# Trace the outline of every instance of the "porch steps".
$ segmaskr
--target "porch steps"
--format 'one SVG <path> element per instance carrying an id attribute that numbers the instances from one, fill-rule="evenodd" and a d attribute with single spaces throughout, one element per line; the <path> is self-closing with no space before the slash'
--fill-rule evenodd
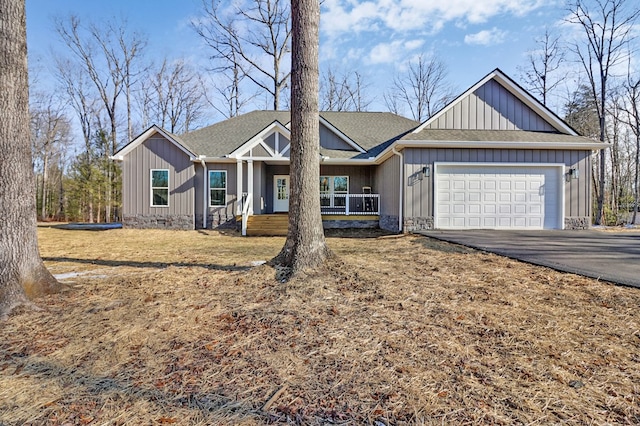
<path id="1" fill-rule="evenodd" d="M 247 236 L 286 236 L 288 227 L 288 214 L 263 214 L 261 215 L 257 215 L 249 216 L 247 222 Z"/>

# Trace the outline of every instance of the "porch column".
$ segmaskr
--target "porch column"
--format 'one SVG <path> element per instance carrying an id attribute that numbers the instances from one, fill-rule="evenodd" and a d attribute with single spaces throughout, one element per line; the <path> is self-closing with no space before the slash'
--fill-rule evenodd
<path id="1" fill-rule="evenodd" d="M 254 197 L 254 193 L 253 195 L 254 189 L 254 183 L 253 179 L 254 173 L 254 167 L 253 160 L 247 160 L 248 176 L 247 188 L 248 196 L 252 197 L 252 200 L 253 201 Z M 253 215 L 253 203 L 254 202 L 251 202 L 249 206 L 249 215 Z"/>
<path id="2" fill-rule="evenodd" d="M 236 187 L 237 200 L 236 204 L 237 206 L 236 211 L 236 215 L 242 215 L 242 193 L 243 183 L 242 179 L 243 173 L 243 169 L 242 160 L 238 158 L 237 163 L 237 171 L 236 175 L 237 189 Z"/>

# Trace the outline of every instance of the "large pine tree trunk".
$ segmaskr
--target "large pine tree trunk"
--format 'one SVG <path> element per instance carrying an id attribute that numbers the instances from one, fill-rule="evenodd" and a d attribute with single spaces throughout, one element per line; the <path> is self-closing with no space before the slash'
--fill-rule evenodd
<path id="1" fill-rule="evenodd" d="M 319 186 L 319 120 L 318 101 L 319 79 L 318 57 L 320 8 L 318 0 L 291 0 L 292 33 L 291 118 L 290 186 L 291 190 L 289 209 L 289 226 L 286 242 L 280 254 L 274 259 L 275 263 L 290 268 L 292 273 L 307 269 L 319 268 L 331 254 L 325 242 L 320 209 Z"/>
<path id="2" fill-rule="evenodd" d="M 27 298 L 59 290 L 60 285 L 44 266 L 38 252 L 35 195 L 35 179 L 32 168 L 28 106 L 28 92 L 25 6 L 24 0 L 0 0 L 0 318 L 5 317 L 14 307 L 27 303 Z"/>

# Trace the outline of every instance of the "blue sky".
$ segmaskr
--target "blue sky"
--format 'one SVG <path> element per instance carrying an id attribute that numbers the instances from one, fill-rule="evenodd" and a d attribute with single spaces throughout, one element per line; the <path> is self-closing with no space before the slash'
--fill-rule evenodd
<path id="1" fill-rule="evenodd" d="M 325 0 L 322 7 L 320 52 L 322 65 L 348 72 L 358 69 L 369 84 L 372 111 L 385 109 L 382 95 L 395 75 L 405 69 L 408 63 L 420 54 L 434 54 L 447 64 L 451 81 L 458 92 L 465 90 L 493 69 L 498 67 L 519 82 L 520 74 L 517 67 L 526 64 L 526 51 L 535 48 L 535 38 L 543 35 L 546 26 L 552 27 L 562 19 L 564 13 L 563 2 L 555 0 Z M 52 21 L 53 16 L 65 17 L 72 13 L 84 20 L 99 21 L 103 18 L 125 17 L 131 27 L 148 36 L 149 54 L 160 59 L 165 55 L 171 58 L 185 57 L 193 61 L 206 57 L 207 51 L 189 25 L 190 20 L 201 15 L 201 0 L 27 0 L 27 29 L 30 57 L 41 58 L 45 64 L 51 52 L 62 49 L 57 40 Z"/>

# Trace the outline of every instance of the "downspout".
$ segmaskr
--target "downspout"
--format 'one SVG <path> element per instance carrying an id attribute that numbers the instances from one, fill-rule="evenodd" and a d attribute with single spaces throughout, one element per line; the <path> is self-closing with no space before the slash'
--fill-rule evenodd
<path id="1" fill-rule="evenodd" d="M 403 233 L 403 195 L 404 191 L 403 178 L 403 155 L 394 148 L 396 147 L 392 147 L 392 152 L 399 157 L 399 212 L 398 219 L 399 233 Z"/>
<path id="2" fill-rule="evenodd" d="M 201 164 L 203 168 L 203 229 L 207 229 L 207 217 L 208 213 L 207 200 L 207 172 L 206 165 L 204 159 L 201 159 Z"/>

